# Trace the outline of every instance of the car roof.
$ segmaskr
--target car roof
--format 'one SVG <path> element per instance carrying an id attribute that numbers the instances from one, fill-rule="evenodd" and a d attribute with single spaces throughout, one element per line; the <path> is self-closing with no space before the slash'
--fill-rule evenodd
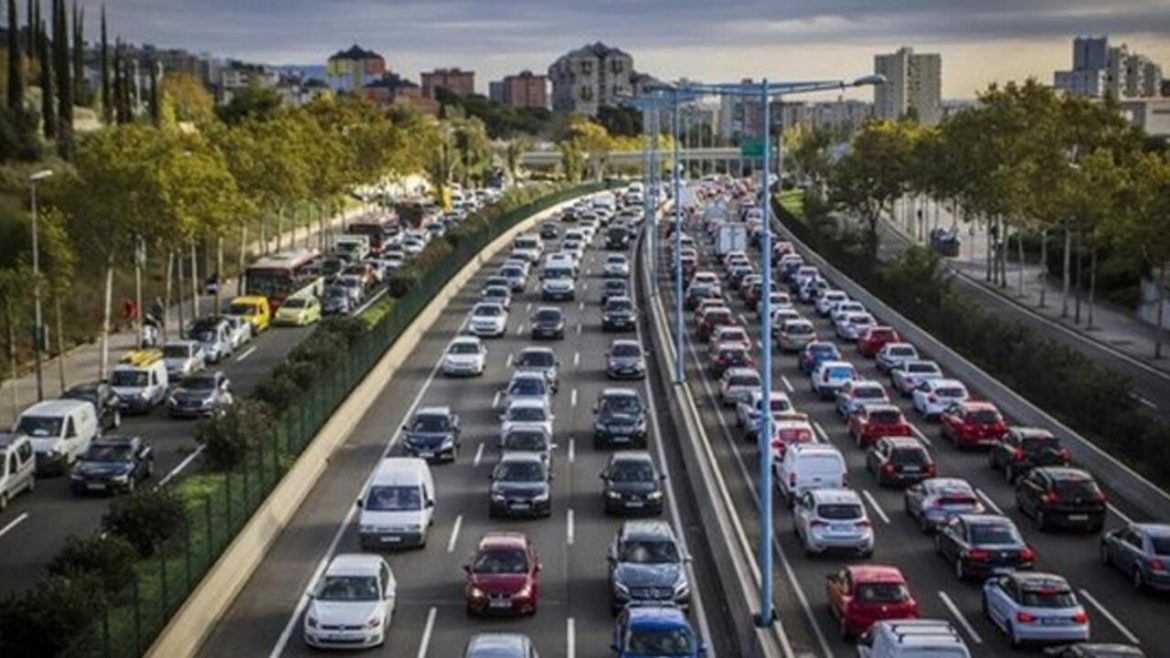
<path id="1" fill-rule="evenodd" d="M 1016 571 L 1009 574 L 1010 577 L 1023 587 L 1030 588 L 1057 588 L 1070 589 L 1070 585 L 1064 577 L 1054 573 L 1041 572 L 1035 571 Z"/>
<path id="2" fill-rule="evenodd" d="M 87 406 L 92 409 L 93 405 L 90 401 L 74 399 L 58 399 L 56 400 L 48 400 L 36 403 L 22 411 L 21 415 L 28 415 L 32 416 L 45 415 L 64 415 L 82 406 Z"/>
<path id="3" fill-rule="evenodd" d="M 676 627 L 689 625 L 683 611 L 675 606 L 663 606 L 654 605 L 650 606 L 638 606 L 627 608 L 627 620 L 630 625 L 645 626 L 657 626 Z"/>
<path id="4" fill-rule="evenodd" d="M 337 554 L 331 561 L 324 575 L 356 575 L 375 576 L 379 575 L 380 568 L 383 561 L 380 555 L 364 553 Z"/>
<path id="5" fill-rule="evenodd" d="M 821 504 L 841 504 L 852 503 L 861 504 L 861 499 L 857 492 L 851 489 L 845 488 L 828 488 L 824 489 L 815 489 L 809 491 L 816 503 Z"/>
<path id="6" fill-rule="evenodd" d="M 998 412 L 998 408 L 992 403 L 983 401 L 968 400 L 959 404 L 964 411 L 994 411 Z"/>
<path id="7" fill-rule="evenodd" d="M 615 347 L 621 345 L 631 345 L 641 347 L 642 345 L 640 341 L 635 339 L 617 339 L 612 341 L 611 346 Z"/>
<path id="8" fill-rule="evenodd" d="M 463 343 L 480 344 L 482 343 L 481 339 L 475 336 L 467 335 L 462 335 L 454 338 L 451 343 L 454 344 Z"/>
<path id="9" fill-rule="evenodd" d="M 502 531 L 486 533 L 480 540 L 477 546 L 477 550 L 485 550 L 507 548 L 526 548 L 528 544 L 528 540 L 525 534 L 518 532 L 511 532 Z"/>
<path id="10" fill-rule="evenodd" d="M 650 454 L 644 450 L 620 450 L 611 454 L 610 462 L 627 461 L 643 461 L 653 463 Z"/>
<path id="11" fill-rule="evenodd" d="M 448 406 L 430 406 L 421 408 L 416 411 L 415 416 L 432 415 L 442 415 L 446 416 L 451 414 L 451 408 Z"/>
<path id="12" fill-rule="evenodd" d="M 525 397 L 511 400 L 509 403 L 509 408 L 529 407 L 536 408 L 547 409 L 549 404 L 542 398 Z"/>
<path id="13" fill-rule="evenodd" d="M 901 414 L 901 409 L 896 405 L 889 403 L 868 403 L 862 406 L 862 408 L 866 413 L 885 412 L 896 412 Z"/>
<path id="14" fill-rule="evenodd" d="M 919 449 L 925 451 L 925 446 L 918 438 L 905 436 L 895 437 L 883 437 L 883 440 L 895 448 L 904 449 Z"/>
<path id="15" fill-rule="evenodd" d="M 619 535 L 624 539 L 631 539 L 664 538 L 674 539 L 675 535 L 669 523 L 663 520 L 631 520 L 623 523 L 619 530 Z"/>
<path id="16" fill-rule="evenodd" d="M 497 656 L 528 655 L 525 653 L 531 645 L 530 639 L 526 635 L 511 633 L 481 633 L 472 637 L 469 641 L 467 647 L 467 652 L 476 651 L 474 655 Z"/>
<path id="17" fill-rule="evenodd" d="M 1170 537 L 1170 524 L 1154 523 L 1136 523 L 1131 526 L 1134 529 L 1149 535 L 1160 537 Z"/>
<path id="18" fill-rule="evenodd" d="M 498 463 L 513 462 L 537 462 L 544 465 L 544 458 L 537 453 L 522 451 L 515 451 L 513 452 L 506 452 L 501 455 Z"/>
<path id="19" fill-rule="evenodd" d="M 890 583 L 906 583 L 906 578 L 897 566 L 865 564 L 866 565 L 850 565 L 845 567 L 855 582 L 871 583 L 875 582 Z"/>
<path id="20" fill-rule="evenodd" d="M 531 353 L 554 353 L 553 349 L 549 347 L 537 346 L 528 346 L 521 350 L 520 354 Z"/>
<path id="21" fill-rule="evenodd" d="M 601 393 L 601 397 L 605 397 L 632 396 L 637 397 L 638 395 L 637 390 L 630 388 L 606 387 Z"/>
<path id="22" fill-rule="evenodd" d="M 1055 480 L 1064 481 L 1086 481 L 1093 480 L 1092 475 L 1083 469 L 1068 467 L 1040 467 L 1036 469 Z"/>
<path id="23" fill-rule="evenodd" d="M 956 379 L 939 378 L 937 379 L 933 379 L 926 382 L 930 387 L 934 388 L 953 387 L 957 386 L 966 389 L 965 385 L 961 381 Z"/>
<path id="24" fill-rule="evenodd" d="M 956 515 L 956 517 L 973 524 L 995 523 L 1000 524 L 1009 524 L 1014 525 L 1014 522 L 1008 517 L 997 514 L 984 514 L 966 513 Z"/>
<path id="25" fill-rule="evenodd" d="M 729 377 L 742 376 L 755 376 L 758 378 L 759 375 L 758 371 L 753 368 L 745 367 L 734 367 L 726 370 L 725 376 Z"/>
<path id="26" fill-rule="evenodd" d="M 932 491 L 951 490 L 957 490 L 974 491 L 973 485 L 961 478 L 945 477 L 939 478 L 931 478 L 923 481 L 924 487 Z"/>
<path id="27" fill-rule="evenodd" d="M 119 446 L 130 446 L 142 441 L 141 437 L 133 436 L 122 436 L 124 435 L 110 436 L 109 435 L 93 440 L 92 445 Z"/>

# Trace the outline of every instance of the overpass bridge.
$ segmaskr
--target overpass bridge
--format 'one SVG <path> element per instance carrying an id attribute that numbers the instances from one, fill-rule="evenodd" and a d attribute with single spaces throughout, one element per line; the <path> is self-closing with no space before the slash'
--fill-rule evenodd
<path id="1" fill-rule="evenodd" d="M 701 174 L 712 173 L 720 173 L 743 176 L 752 174 L 759 165 L 760 156 L 745 156 L 739 147 L 707 147 L 705 148 L 679 148 L 679 160 L 687 170 Z M 642 167 L 644 160 L 644 150 L 630 150 L 628 151 L 612 151 L 601 154 L 583 154 L 587 163 L 594 158 L 603 158 L 607 167 Z M 560 167 L 562 158 L 561 153 L 556 150 L 527 151 L 522 155 L 521 162 L 524 167 L 531 169 L 552 169 Z M 659 160 L 665 163 L 673 158 L 673 149 L 664 149 L 659 151 Z"/>

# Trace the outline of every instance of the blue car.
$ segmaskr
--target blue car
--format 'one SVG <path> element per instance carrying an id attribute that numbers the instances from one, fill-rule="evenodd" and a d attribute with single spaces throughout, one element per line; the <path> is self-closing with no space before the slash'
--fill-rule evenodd
<path id="1" fill-rule="evenodd" d="M 810 374 L 818 367 L 821 362 L 828 361 L 841 360 L 841 355 L 839 350 L 835 343 L 824 341 L 814 341 L 806 346 L 800 353 L 798 357 L 798 365 L 801 371 L 806 374 Z"/>
<path id="2" fill-rule="evenodd" d="M 611 647 L 614 655 L 620 658 L 656 658 L 662 656 L 697 658 L 706 655 L 706 646 L 697 636 L 681 609 L 672 605 L 630 603 L 621 613 L 618 618 Z"/>

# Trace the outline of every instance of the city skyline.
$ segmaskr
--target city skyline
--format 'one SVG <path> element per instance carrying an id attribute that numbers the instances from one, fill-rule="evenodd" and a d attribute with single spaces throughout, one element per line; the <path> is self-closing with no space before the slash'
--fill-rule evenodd
<path id="1" fill-rule="evenodd" d="M 943 98 L 969 98 L 992 82 L 1033 78 L 1050 83 L 1052 70 L 1069 67 L 1069 40 L 1078 35 L 1108 34 L 1112 42 L 1125 43 L 1160 62 L 1170 63 L 1170 8 L 1164 0 L 1112 0 L 1101 2 L 1043 0 L 1022 6 L 1003 0 L 928 10 L 909 2 L 857 8 L 842 0 L 818 3 L 815 9 L 751 0 L 743 0 L 716 7 L 688 0 L 672 4 L 670 10 L 605 0 L 582 10 L 560 1 L 509 0 L 492 5 L 491 17 L 475 18 L 484 8 L 469 1 L 407 2 L 390 3 L 360 0 L 325 5 L 297 0 L 283 2 L 279 13 L 257 0 L 190 2 L 175 0 L 113 0 L 107 4 L 115 33 L 134 41 L 181 48 L 276 65 L 318 65 L 338 49 L 356 42 L 385 54 L 389 69 L 413 79 L 433 68 L 460 67 L 477 72 L 477 92 L 487 95 L 489 81 L 525 68 L 540 71 L 566 51 L 599 40 L 635 55 L 639 69 L 662 79 L 688 78 L 720 81 L 765 75 L 790 79 L 842 77 L 870 72 L 874 53 L 910 46 L 921 51 L 939 53 L 946 63 Z M 455 38 L 437 40 L 435 31 Z"/>

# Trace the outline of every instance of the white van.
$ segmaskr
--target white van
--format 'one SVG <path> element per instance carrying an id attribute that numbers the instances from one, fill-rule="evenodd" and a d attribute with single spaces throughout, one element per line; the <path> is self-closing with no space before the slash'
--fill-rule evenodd
<path id="1" fill-rule="evenodd" d="M 163 354 L 160 350 L 135 350 L 126 354 L 114 368 L 110 380 L 111 387 L 118 398 L 121 411 L 125 413 L 146 413 L 165 400 L 169 383 L 169 377 Z"/>
<path id="2" fill-rule="evenodd" d="M 775 462 L 775 472 L 777 485 L 787 505 L 791 507 L 794 501 L 810 490 L 845 487 L 847 470 L 844 458 L 838 449 L 828 444 L 797 443 L 788 447 L 782 460 Z"/>
<path id="3" fill-rule="evenodd" d="M 544 246 L 542 241 L 538 235 L 529 233 L 525 233 L 518 236 L 514 239 L 513 244 L 512 256 L 521 258 L 526 261 L 533 264 L 539 262 Z"/>
<path id="4" fill-rule="evenodd" d="M 35 452 L 37 474 L 64 474 L 75 460 L 88 449 L 93 440 L 98 437 L 99 429 L 95 408 L 91 402 L 83 400 L 63 399 L 36 403 L 21 413 L 13 428 L 13 433 L 29 437 Z"/>
<path id="5" fill-rule="evenodd" d="M 857 650 L 859 658 L 970 658 L 969 649 L 957 631 L 945 620 L 916 619 L 884 621 L 877 622 L 860 638 Z"/>
<path id="6" fill-rule="evenodd" d="M 0 511 L 5 510 L 10 501 L 22 492 L 32 492 L 35 487 L 35 476 L 36 464 L 35 453 L 31 440 L 26 436 L 0 432 Z"/>
<path id="7" fill-rule="evenodd" d="M 359 520 L 361 546 L 368 551 L 409 546 L 425 547 L 435 511 L 435 489 L 431 471 L 425 460 L 417 458 L 387 458 L 382 460 L 358 502 L 361 509 Z"/>
<path id="8" fill-rule="evenodd" d="M 365 235 L 348 234 L 335 237 L 333 250 L 336 255 L 350 262 L 357 262 L 366 259 L 370 254 L 371 249 L 369 236 Z"/>

